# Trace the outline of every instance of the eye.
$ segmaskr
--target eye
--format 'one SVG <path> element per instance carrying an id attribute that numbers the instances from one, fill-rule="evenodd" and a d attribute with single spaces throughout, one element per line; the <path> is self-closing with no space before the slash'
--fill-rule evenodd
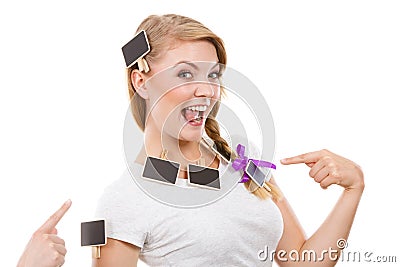
<path id="1" fill-rule="evenodd" d="M 221 75 L 219 71 L 216 71 L 211 73 L 207 76 L 211 79 L 218 79 Z"/>
<path id="2" fill-rule="evenodd" d="M 185 70 L 180 72 L 179 71 L 178 76 L 179 78 L 188 79 L 189 79 L 193 78 L 193 74 L 189 71 Z"/>

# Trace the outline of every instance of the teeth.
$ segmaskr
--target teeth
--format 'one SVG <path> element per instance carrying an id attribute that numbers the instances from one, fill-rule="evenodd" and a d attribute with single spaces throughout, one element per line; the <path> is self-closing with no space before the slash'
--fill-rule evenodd
<path id="1" fill-rule="evenodd" d="M 207 108 L 207 106 L 192 106 L 185 108 L 193 111 L 205 111 Z"/>

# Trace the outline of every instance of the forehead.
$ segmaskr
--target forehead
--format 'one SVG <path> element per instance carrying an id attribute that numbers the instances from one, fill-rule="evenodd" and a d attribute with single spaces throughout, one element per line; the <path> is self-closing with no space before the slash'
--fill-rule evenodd
<path id="1" fill-rule="evenodd" d="M 214 62 L 218 62 L 217 52 L 214 46 L 211 42 L 205 41 L 179 41 L 174 43 L 172 47 L 156 62 L 152 68 L 157 72 L 157 71 L 173 66 L 179 62 L 186 61 L 192 62 L 201 61 Z"/>

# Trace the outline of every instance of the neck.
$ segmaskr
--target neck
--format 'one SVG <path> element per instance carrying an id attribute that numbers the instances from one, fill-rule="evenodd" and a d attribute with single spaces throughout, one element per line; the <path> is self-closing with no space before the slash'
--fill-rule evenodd
<path id="1" fill-rule="evenodd" d="M 171 136 L 167 134 L 162 134 L 159 129 L 150 123 L 149 122 L 146 126 L 144 133 L 144 146 L 139 156 L 143 159 L 137 159 L 136 162 L 144 162 L 144 159 L 147 156 L 160 157 L 163 149 L 168 151 L 167 157 L 169 160 L 176 161 L 181 163 L 188 162 L 195 162 L 200 159 L 202 154 L 200 148 L 200 141 L 188 141 L 180 140 Z"/>
<path id="2" fill-rule="evenodd" d="M 147 156 L 160 157 L 164 149 L 167 150 L 167 159 L 181 164 L 179 177 L 183 178 L 187 178 L 186 168 L 188 163 L 199 165 L 209 166 L 217 169 L 219 165 L 219 160 L 211 150 L 204 146 L 200 145 L 200 141 L 188 141 L 180 140 L 166 134 L 162 134 L 154 124 L 148 123 L 146 126 L 144 133 L 144 145 L 141 150 L 136 159 L 137 162 L 143 165 Z"/>

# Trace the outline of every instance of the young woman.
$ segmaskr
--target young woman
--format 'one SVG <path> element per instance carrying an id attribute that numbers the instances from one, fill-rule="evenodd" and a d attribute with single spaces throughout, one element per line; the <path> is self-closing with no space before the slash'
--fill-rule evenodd
<path id="1" fill-rule="evenodd" d="M 259 251 L 267 247 L 271 251 L 296 251 L 300 254 L 311 249 L 318 255 L 323 255 L 325 249 L 339 249 L 337 241 L 348 237 L 349 233 L 364 186 L 363 173 L 358 165 L 327 150 L 321 150 L 282 160 L 282 164 L 294 164 L 303 163 L 310 167 L 310 176 L 325 189 L 333 183 L 342 186 L 344 190 L 333 210 L 320 227 L 310 238 L 306 237 L 289 204 L 280 192 L 273 178 L 254 191 L 250 181 L 238 185 L 223 198 L 208 205 L 186 209 L 163 204 L 143 192 L 133 180 L 128 172 L 106 189 L 99 203 L 97 215 L 106 218 L 108 231 L 107 245 L 101 248 L 101 258 L 93 260 L 93 266 L 136 266 L 139 258 L 150 266 L 272 266 L 271 258 L 262 262 Z M 218 123 L 214 118 L 218 110 L 218 102 L 224 89 L 217 82 L 227 57 L 222 40 L 202 24 L 190 18 L 172 14 L 161 16 L 150 16 L 143 21 L 137 31 L 145 30 L 152 50 L 144 57 L 145 61 L 128 69 L 128 85 L 133 116 L 144 133 L 144 146 L 135 161 L 136 166 L 143 166 L 147 156 L 164 157 L 185 163 L 196 163 L 201 159 L 211 168 L 220 169 L 225 165 L 220 157 L 201 149 L 199 145 L 204 131 L 214 142 L 220 154 L 232 158 L 236 156 L 228 144 L 220 135 Z M 186 84 L 167 91 L 160 89 L 167 81 L 155 78 L 166 70 L 170 70 L 171 77 Z M 200 68 L 196 62 L 210 62 L 206 70 L 209 83 L 187 83 Z M 275 254 L 275 260 L 281 266 L 304 266 L 304 261 L 289 260 L 288 254 Z M 327 256 L 317 261 L 307 261 L 306 266 L 334 266 L 337 259 Z M 187 169 L 179 170 L 179 179 L 187 179 Z M 149 71 L 143 65 L 147 63 Z"/>

